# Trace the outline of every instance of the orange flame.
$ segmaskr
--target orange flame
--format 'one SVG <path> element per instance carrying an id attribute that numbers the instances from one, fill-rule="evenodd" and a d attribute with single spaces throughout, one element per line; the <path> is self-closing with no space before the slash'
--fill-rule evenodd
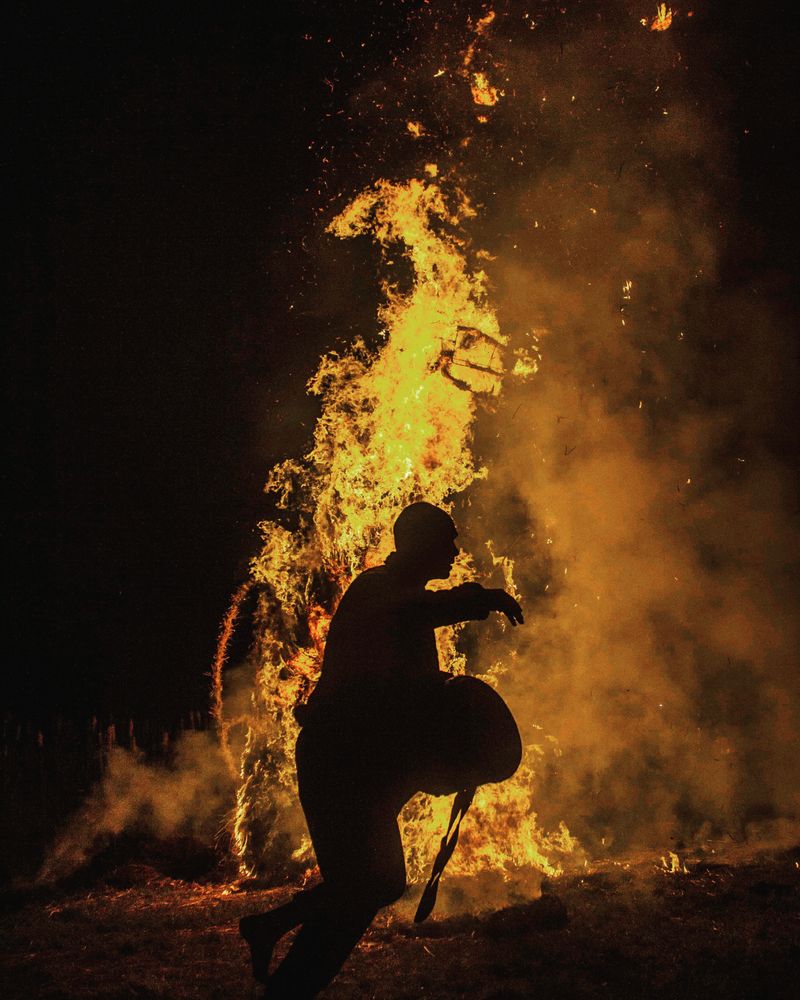
<path id="1" fill-rule="evenodd" d="M 231 726 L 238 720 L 231 721 L 224 718 L 223 687 L 223 677 L 222 672 L 228 657 L 228 650 L 243 603 L 253 586 L 252 580 L 246 580 L 233 594 L 228 608 L 222 621 L 211 672 L 212 680 L 212 694 L 211 715 L 216 725 L 223 754 L 233 776 L 237 775 L 238 767 L 231 750 L 229 735 Z"/>

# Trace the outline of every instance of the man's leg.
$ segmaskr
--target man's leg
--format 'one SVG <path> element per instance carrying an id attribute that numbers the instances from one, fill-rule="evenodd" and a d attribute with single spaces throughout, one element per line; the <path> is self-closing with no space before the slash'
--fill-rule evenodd
<path id="1" fill-rule="evenodd" d="M 302 925 L 287 955 L 274 974 L 268 979 L 266 996 L 272 1000 L 310 1000 L 334 978 L 371 923 L 379 909 L 368 901 L 342 901 L 329 898 L 313 917 Z"/>
<path id="2" fill-rule="evenodd" d="M 299 924 L 311 919 L 323 900 L 326 891 L 324 884 L 319 884 L 310 889 L 299 892 L 287 903 L 268 912 L 244 916 L 239 923 L 239 932 L 250 947 L 253 976 L 259 982 L 266 983 L 269 975 L 269 965 L 274 947 L 283 936 Z"/>
<path id="3" fill-rule="evenodd" d="M 273 951 L 277 943 L 286 933 L 313 916 L 327 890 L 322 883 L 309 890 L 304 890 L 294 896 L 288 903 L 269 912 L 245 916 L 240 921 L 238 929 L 250 948 L 253 977 L 259 982 L 266 983 L 269 977 L 269 967 Z M 302 801 L 304 789 L 307 798 L 315 808 L 309 809 L 308 803 L 302 803 L 307 816 L 319 811 L 324 792 L 332 783 L 332 775 L 325 770 L 325 765 L 330 766 L 331 756 L 325 741 L 320 740 L 319 735 L 310 734 L 303 730 L 298 738 L 296 750 L 297 769 Z"/>
<path id="4" fill-rule="evenodd" d="M 325 892 L 320 894 L 315 910 L 303 923 L 286 957 L 267 983 L 267 997 L 302 1000 L 313 997 L 334 978 L 380 909 L 399 898 L 405 888 L 405 866 L 401 838 L 392 806 L 373 804 L 360 808 L 351 803 L 331 823 L 331 828 L 338 828 L 339 854 L 332 853 L 335 847 L 330 828 L 319 858 Z"/>
<path id="5" fill-rule="evenodd" d="M 296 756 L 300 797 L 323 880 L 287 956 L 267 982 L 267 997 L 300 999 L 313 996 L 335 976 L 379 910 L 401 896 L 405 888 L 405 867 L 402 843 L 396 819 L 400 801 L 386 791 L 387 768 L 360 747 L 342 743 L 340 737 L 305 726 L 298 737 Z"/>

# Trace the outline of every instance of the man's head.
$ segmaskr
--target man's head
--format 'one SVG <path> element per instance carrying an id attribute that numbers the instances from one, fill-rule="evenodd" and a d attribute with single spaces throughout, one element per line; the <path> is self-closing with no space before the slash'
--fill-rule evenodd
<path id="1" fill-rule="evenodd" d="M 451 517 L 443 510 L 427 502 L 417 502 L 406 507 L 396 519 L 393 530 L 396 551 L 403 564 L 414 569 L 426 579 L 447 579 L 458 551 L 455 541 L 457 530 Z"/>

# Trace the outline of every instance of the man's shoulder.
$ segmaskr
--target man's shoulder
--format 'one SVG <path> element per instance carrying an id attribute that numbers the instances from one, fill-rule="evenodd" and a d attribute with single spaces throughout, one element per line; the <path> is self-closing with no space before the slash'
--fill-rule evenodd
<path id="1" fill-rule="evenodd" d="M 421 587 L 411 587 L 385 564 L 372 567 L 362 572 L 351 582 L 342 599 L 340 608 L 348 608 L 352 610 L 367 606 L 375 610 L 388 610 L 402 607 L 424 593 Z"/>
<path id="2" fill-rule="evenodd" d="M 345 593 L 345 597 L 355 597 L 382 591 L 391 585 L 390 576 L 384 564 L 366 569 L 353 579 Z"/>

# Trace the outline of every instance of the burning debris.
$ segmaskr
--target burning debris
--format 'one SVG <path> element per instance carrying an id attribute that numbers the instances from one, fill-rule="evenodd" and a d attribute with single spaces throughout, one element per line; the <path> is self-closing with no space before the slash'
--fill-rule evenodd
<path id="1" fill-rule="evenodd" d="M 471 75 L 471 90 L 474 103 L 484 107 L 493 107 L 503 95 L 503 92 L 491 85 L 485 73 L 481 72 L 476 72 Z"/>
<path id="2" fill-rule="evenodd" d="M 664 3 L 658 5 L 657 12 L 655 16 L 650 23 L 650 31 L 665 31 L 671 27 L 674 15 L 672 9 L 667 7 Z"/>
<path id="3" fill-rule="evenodd" d="M 482 107 L 494 107 L 504 95 L 503 91 L 491 84 L 487 70 L 474 69 L 479 44 L 487 34 L 496 17 L 495 12 L 490 10 L 485 16 L 477 21 L 474 31 L 474 35 L 466 49 L 462 64 L 462 71 L 469 81 L 473 102 Z M 487 120 L 482 117 L 478 120 Z"/>

